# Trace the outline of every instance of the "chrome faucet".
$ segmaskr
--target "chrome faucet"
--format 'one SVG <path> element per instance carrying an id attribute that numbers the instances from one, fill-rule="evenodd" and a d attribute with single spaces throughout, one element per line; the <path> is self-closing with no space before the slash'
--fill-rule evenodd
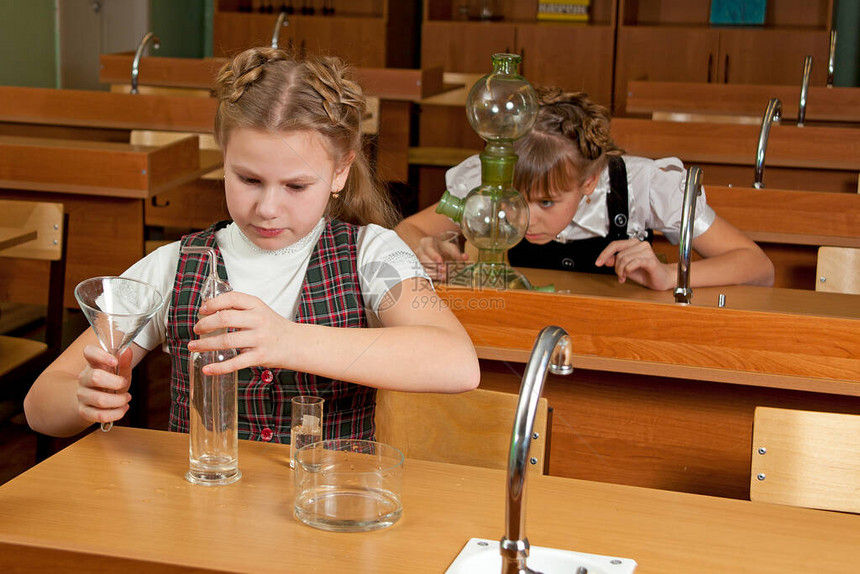
<path id="1" fill-rule="evenodd" d="M 697 198 L 701 193 L 702 170 L 697 166 L 691 166 L 687 172 L 683 201 L 679 248 L 679 256 L 677 280 L 677 285 L 674 291 L 675 302 L 689 304 L 692 296 L 690 282 L 691 248 Z"/>
<path id="2" fill-rule="evenodd" d="M 810 77 L 813 63 L 813 58 L 811 55 L 807 55 L 804 59 L 800 97 L 799 102 L 797 127 L 803 127 L 804 125 L 808 93 Z"/>
<path id="3" fill-rule="evenodd" d="M 153 49 L 158 50 L 160 47 L 160 39 L 151 32 L 147 32 L 138 45 L 132 65 L 131 86 L 130 94 L 138 94 L 138 81 L 140 60 L 147 44 L 151 42 Z"/>
<path id="4" fill-rule="evenodd" d="M 527 567 L 526 562 L 529 552 L 529 543 L 525 535 L 525 515 L 523 507 L 525 496 L 525 481 L 529 450 L 540 396 L 548 371 L 555 374 L 566 375 L 574 372 L 571 363 L 572 349 L 568 333 L 560 327 L 550 326 L 544 328 L 537 337 L 522 380 L 512 433 L 510 450 L 508 458 L 506 516 L 505 536 L 501 539 L 500 548 L 502 559 L 502 574 L 520 574 L 534 572 Z"/>
<path id="5" fill-rule="evenodd" d="M 769 100 L 762 122 L 755 160 L 755 177 L 753 187 L 759 189 L 764 187 L 763 182 L 763 176 L 765 157 L 771 124 L 776 121 L 780 121 L 782 113 L 782 101 L 776 97 Z"/>
<path id="6" fill-rule="evenodd" d="M 271 47 L 275 49 L 279 48 L 279 39 L 281 28 L 289 25 L 286 11 L 281 11 L 278 16 L 273 32 L 271 42 Z"/>
<path id="7" fill-rule="evenodd" d="M 826 87 L 828 88 L 832 88 L 834 84 L 835 66 L 837 35 L 837 30 L 831 30 L 830 35 L 828 65 Z"/>

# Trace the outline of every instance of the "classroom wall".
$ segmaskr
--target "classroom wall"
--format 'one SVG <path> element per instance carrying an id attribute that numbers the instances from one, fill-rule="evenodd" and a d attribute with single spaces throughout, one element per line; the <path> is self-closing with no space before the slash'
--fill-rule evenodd
<path id="1" fill-rule="evenodd" d="M 153 54 L 162 57 L 176 57 L 197 58 L 211 56 L 211 37 L 212 21 L 211 12 L 213 0 L 183 0 L 179 3 L 175 0 L 150 0 L 150 29 L 161 39 L 161 49 Z"/>
<path id="2" fill-rule="evenodd" d="M 0 5 L 0 85 L 15 85 L 39 87 L 59 87 L 59 61 L 56 25 L 56 2 L 69 0 L 1 0 Z M 157 55 L 180 57 L 207 57 L 212 55 L 212 15 L 214 11 L 214 0 L 150 0 L 151 16 L 151 27 L 162 38 L 162 48 Z M 835 20 L 838 33 L 835 85 L 860 87 L 860 0 L 841 0 L 836 3 Z"/>
<path id="3" fill-rule="evenodd" d="M 837 36 L 836 63 L 834 81 L 835 86 L 852 87 L 860 86 L 860 50 L 857 49 L 860 42 L 860 0 L 841 0 L 836 4 L 835 17 Z"/>
<path id="4" fill-rule="evenodd" d="M 1 0 L 0 5 L 0 85 L 16 85 L 36 87 L 57 87 L 57 68 L 55 10 L 55 0 Z"/>

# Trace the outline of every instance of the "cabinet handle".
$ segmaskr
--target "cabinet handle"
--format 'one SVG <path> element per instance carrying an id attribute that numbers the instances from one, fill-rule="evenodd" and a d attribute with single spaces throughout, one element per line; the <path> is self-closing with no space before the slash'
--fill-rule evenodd
<path id="1" fill-rule="evenodd" d="M 712 83 L 713 79 L 713 54 L 709 54 L 708 60 L 707 75 L 707 81 L 708 83 Z"/>
<path id="2" fill-rule="evenodd" d="M 521 61 L 519 75 L 524 76 L 526 75 L 525 69 L 525 51 L 522 47 L 520 51 Z"/>
<path id="3" fill-rule="evenodd" d="M 729 56 L 728 53 L 725 57 L 724 72 L 724 83 L 727 84 L 729 83 Z"/>

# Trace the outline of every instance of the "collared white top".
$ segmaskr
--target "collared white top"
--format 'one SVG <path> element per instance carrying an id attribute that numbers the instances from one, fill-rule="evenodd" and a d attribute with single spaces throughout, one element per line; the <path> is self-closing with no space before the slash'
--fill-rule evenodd
<path id="1" fill-rule="evenodd" d="M 675 157 L 656 160 L 624 155 L 628 187 L 628 236 L 644 239 L 649 229 L 661 233 L 673 244 L 680 242 L 680 230 L 686 172 L 681 161 Z M 583 198 L 571 222 L 555 239 L 560 242 L 607 236 L 609 232 L 609 220 L 606 199 L 609 189 L 608 169 L 604 169 L 589 202 Z M 446 187 L 451 194 L 463 198 L 470 191 L 481 184 L 481 169 L 479 156 L 474 155 L 446 172 Z M 715 219 L 715 211 L 707 204 L 704 188 L 701 195 L 697 198 L 693 237 L 699 236 L 709 228 Z"/>
<path id="2" fill-rule="evenodd" d="M 296 314 L 300 292 L 312 253 L 325 226 L 325 220 L 321 219 L 309 234 L 292 245 L 276 251 L 267 251 L 256 247 L 233 222 L 216 232 L 216 240 L 227 270 L 230 285 L 233 290 L 256 296 L 279 314 L 292 319 Z M 397 283 L 412 277 L 429 278 L 415 255 L 394 231 L 372 224 L 361 228 L 357 238 L 357 267 L 362 295 L 372 323 L 386 294 Z M 172 298 L 181 244 L 177 241 L 159 248 L 134 264 L 123 275 L 153 284 L 167 299 L 159 312 L 135 340 L 138 345 L 149 350 L 164 342 L 167 330 L 168 307 Z"/>

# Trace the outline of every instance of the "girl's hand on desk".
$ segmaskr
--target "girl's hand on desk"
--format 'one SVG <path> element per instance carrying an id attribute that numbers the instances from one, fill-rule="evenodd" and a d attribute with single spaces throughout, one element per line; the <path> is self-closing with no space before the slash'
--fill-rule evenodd
<path id="1" fill-rule="evenodd" d="M 446 232 L 441 236 L 427 236 L 420 239 L 415 253 L 430 278 L 437 281 L 441 281 L 446 279 L 449 263 L 460 263 L 468 260 L 468 255 L 461 250 L 456 240 L 456 232 Z"/>
<path id="2" fill-rule="evenodd" d="M 614 266 L 619 282 L 624 283 L 628 279 L 654 290 L 663 291 L 674 288 L 676 281 L 676 265 L 666 264 L 659 261 L 649 242 L 633 238 L 631 239 L 613 241 L 604 249 L 595 261 L 596 266 Z"/>
<path id="3" fill-rule="evenodd" d="M 86 420 L 94 422 L 111 422 L 121 419 L 128 409 L 131 396 L 128 392 L 131 378 L 132 349 L 127 349 L 120 358 L 120 374 L 115 374 L 117 359 L 98 346 L 87 345 L 83 352 L 87 365 L 78 377 L 77 399 L 79 413 Z"/>
<path id="4" fill-rule="evenodd" d="M 235 349 L 239 351 L 237 356 L 224 362 L 211 364 L 203 370 L 208 374 L 224 374 L 257 365 L 285 367 L 287 362 L 283 352 L 290 347 L 290 341 L 296 341 L 289 336 L 296 324 L 278 314 L 257 297 L 234 291 L 216 297 L 205 302 L 200 309 L 201 318 L 195 326 L 194 331 L 203 338 L 189 342 L 189 351 L 194 352 L 216 351 L 223 349 Z M 206 337 L 207 334 L 228 328 L 230 331 Z"/>

